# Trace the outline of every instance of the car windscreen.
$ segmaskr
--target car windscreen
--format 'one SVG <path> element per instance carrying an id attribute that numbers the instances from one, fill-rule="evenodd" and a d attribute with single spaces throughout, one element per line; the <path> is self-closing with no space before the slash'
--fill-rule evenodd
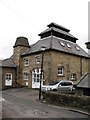
<path id="1" fill-rule="evenodd" d="M 56 81 L 52 83 L 49 83 L 49 85 L 55 85 L 59 83 L 59 81 Z"/>

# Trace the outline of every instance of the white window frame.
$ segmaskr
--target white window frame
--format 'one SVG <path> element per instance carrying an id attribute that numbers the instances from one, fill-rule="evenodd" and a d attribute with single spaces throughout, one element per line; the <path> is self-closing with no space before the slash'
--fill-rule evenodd
<path id="1" fill-rule="evenodd" d="M 58 69 L 58 75 L 62 76 L 64 73 L 64 67 L 63 66 L 59 66 Z"/>
<path id="2" fill-rule="evenodd" d="M 29 80 L 29 73 L 24 73 L 24 80 Z"/>
<path id="3" fill-rule="evenodd" d="M 76 74 L 74 72 L 71 76 L 71 80 L 76 80 Z"/>
<path id="4" fill-rule="evenodd" d="M 36 56 L 36 63 L 39 64 L 40 62 L 40 55 Z"/>
<path id="5" fill-rule="evenodd" d="M 26 58 L 24 60 L 24 66 L 29 66 L 29 60 L 30 59 Z"/>

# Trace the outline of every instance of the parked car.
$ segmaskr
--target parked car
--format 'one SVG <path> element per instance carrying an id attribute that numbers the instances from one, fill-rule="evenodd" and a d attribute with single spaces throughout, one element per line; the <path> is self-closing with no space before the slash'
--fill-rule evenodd
<path id="1" fill-rule="evenodd" d="M 56 90 L 60 91 L 64 91 L 64 90 L 68 91 L 72 91 L 76 88 L 73 87 L 73 82 L 68 80 L 62 80 L 58 81 L 56 80 L 54 84 L 43 85 L 41 88 L 42 93 L 43 92 L 52 90 L 53 91 L 58 91 Z"/>
<path id="2" fill-rule="evenodd" d="M 57 90 L 60 91 L 72 91 L 76 89 L 73 87 L 73 82 L 71 81 L 66 80 L 62 80 L 58 86 Z"/>

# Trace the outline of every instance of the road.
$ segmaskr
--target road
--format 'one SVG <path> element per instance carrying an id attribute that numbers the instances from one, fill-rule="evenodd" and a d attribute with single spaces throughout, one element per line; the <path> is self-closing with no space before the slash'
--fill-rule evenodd
<path id="1" fill-rule="evenodd" d="M 41 103 L 38 99 L 38 91 L 33 91 L 29 89 L 21 88 L 19 89 L 15 89 L 7 90 L 3 91 L 2 98 L 3 96 L 2 105 L 2 117 L 5 118 L 44 118 L 42 119 L 47 118 L 50 120 L 50 118 L 62 118 L 60 119 L 68 118 L 66 119 L 75 118 L 85 118 L 83 119 L 88 120 L 88 115 L 87 115 L 80 113 L 72 111 L 69 110 L 61 107 L 56 106 L 43 103 Z"/>

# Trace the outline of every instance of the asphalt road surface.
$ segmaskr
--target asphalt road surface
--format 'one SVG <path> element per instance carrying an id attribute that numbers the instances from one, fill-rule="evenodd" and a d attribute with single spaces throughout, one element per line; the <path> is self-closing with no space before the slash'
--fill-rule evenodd
<path id="1" fill-rule="evenodd" d="M 88 120 L 88 115 L 77 112 L 71 111 L 68 109 L 63 108 L 58 106 L 51 105 L 43 103 L 41 103 L 38 99 L 38 91 L 32 90 L 25 88 L 22 88 L 18 89 L 11 89 L 3 91 L 2 98 L 2 100 L 0 102 L 2 101 L 2 118 L 44 118 L 42 119 L 47 118 L 50 120 L 50 118 L 60 118 L 62 119 L 67 118 L 69 120 L 71 118 L 75 118 L 79 119 L 81 118 L 83 120 L 83 119 Z"/>

